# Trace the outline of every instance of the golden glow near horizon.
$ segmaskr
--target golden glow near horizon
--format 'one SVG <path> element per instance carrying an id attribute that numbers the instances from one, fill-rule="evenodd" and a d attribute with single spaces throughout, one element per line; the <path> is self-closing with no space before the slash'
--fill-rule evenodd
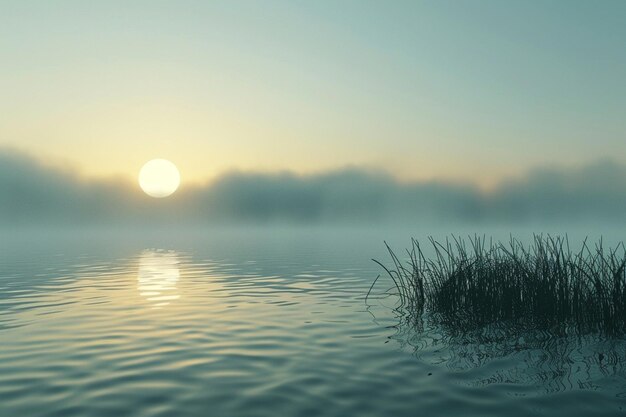
<path id="1" fill-rule="evenodd" d="M 145 164 L 142 168 L 139 175 L 139 184 L 143 191 L 148 195 L 155 198 L 162 198 L 167 197 L 174 193 L 178 188 L 180 184 L 180 175 L 176 166 L 170 161 L 163 159 L 153 159 Z"/>
<path id="2" fill-rule="evenodd" d="M 0 146 L 22 150 L 42 160 L 65 163 L 88 178 L 123 177 L 134 180 L 137 166 L 144 162 L 146 148 L 179 162 L 186 184 L 208 182 L 226 171 L 291 171 L 305 175 L 350 166 L 379 167 L 402 179 L 438 179 L 490 184 L 535 166 L 580 163 L 608 156 L 626 163 L 623 148 L 626 126 L 622 113 L 626 103 L 623 79 L 626 57 L 623 51 L 625 1 L 596 7 L 590 3 L 560 7 L 539 2 L 490 2 L 450 8 L 443 2 L 408 2 L 391 6 L 376 1 L 357 8 L 350 2 L 193 2 L 193 6 L 140 0 L 117 5 L 107 2 L 0 2 L 0 92 Z"/>

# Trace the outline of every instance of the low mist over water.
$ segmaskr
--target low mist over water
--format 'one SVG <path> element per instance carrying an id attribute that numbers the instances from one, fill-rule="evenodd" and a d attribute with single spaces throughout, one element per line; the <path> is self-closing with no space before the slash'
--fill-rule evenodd
<path id="1" fill-rule="evenodd" d="M 626 224 L 626 167 L 608 160 L 574 168 L 538 168 L 519 179 L 502 180 L 495 188 L 486 191 L 470 184 L 458 184 L 438 181 L 402 182 L 383 171 L 351 168 L 307 176 L 297 175 L 288 172 L 273 174 L 234 172 L 226 174 L 203 186 L 188 185 L 166 200 L 156 201 L 137 192 L 137 184 L 110 180 L 86 180 L 70 171 L 48 167 L 21 153 L 6 151 L 0 153 L 0 193 L 11 197 L 0 200 L 0 225 L 6 226 L 85 226 L 104 225 L 145 226 L 273 224 L 315 225 L 320 224 L 368 225 L 372 222 L 422 227 L 453 222 L 460 226 L 581 224 Z"/>

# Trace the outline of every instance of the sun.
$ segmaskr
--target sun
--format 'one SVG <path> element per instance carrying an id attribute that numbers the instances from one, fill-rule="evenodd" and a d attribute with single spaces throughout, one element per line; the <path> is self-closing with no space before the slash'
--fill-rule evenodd
<path id="1" fill-rule="evenodd" d="M 176 165 L 169 161 L 164 159 L 154 159 L 147 162 L 141 169 L 139 175 L 139 184 L 143 191 L 148 195 L 155 198 L 162 198 L 167 197 L 174 193 L 178 188 L 180 184 L 180 175 Z"/>

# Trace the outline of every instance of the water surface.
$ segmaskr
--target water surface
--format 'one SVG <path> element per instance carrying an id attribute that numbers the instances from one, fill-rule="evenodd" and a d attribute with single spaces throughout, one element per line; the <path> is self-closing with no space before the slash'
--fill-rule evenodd
<path id="1" fill-rule="evenodd" d="M 364 297 L 380 269 L 369 258 L 386 259 L 382 239 L 405 246 L 411 234 L 356 231 L 248 231 L 203 233 L 190 236 L 155 235 L 142 237 L 112 234 L 24 234 L 3 240 L 0 261 L 0 415 L 13 416 L 315 416 L 386 416 L 617 415 L 626 405 L 626 374 L 623 370 L 624 350 L 622 342 L 591 339 L 575 341 L 544 334 L 494 338 L 451 338 L 436 328 L 417 329 L 401 320 L 393 310 L 393 299 L 374 296 L 366 303 Z"/>

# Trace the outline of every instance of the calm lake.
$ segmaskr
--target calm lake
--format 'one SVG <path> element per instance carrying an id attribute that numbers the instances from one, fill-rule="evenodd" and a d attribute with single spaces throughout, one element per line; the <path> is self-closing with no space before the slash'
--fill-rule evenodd
<path id="1" fill-rule="evenodd" d="M 406 324 L 393 309 L 395 300 L 382 294 L 392 284 L 381 277 L 367 303 L 365 297 L 375 277 L 384 272 L 370 258 L 388 262 L 383 239 L 400 251 L 410 245 L 410 237 L 426 238 L 432 231 L 298 229 L 206 230 L 186 234 L 113 232 L 71 233 L 4 233 L 0 245 L 0 415 L 5 416 L 339 416 L 589 416 L 620 415 L 626 411 L 626 352 L 624 340 L 605 340 L 592 337 L 573 339 L 547 334 L 508 336 L 487 341 L 476 338 L 449 338 L 435 328 L 417 329 Z M 626 235 L 610 229 L 606 241 L 612 243 Z M 508 239 L 509 229 L 489 231 L 496 238 Z M 580 240 L 588 231 L 572 233 L 572 240 Z M 529 238 L 531 231 L 516 231 L 516 237 Z"/>

